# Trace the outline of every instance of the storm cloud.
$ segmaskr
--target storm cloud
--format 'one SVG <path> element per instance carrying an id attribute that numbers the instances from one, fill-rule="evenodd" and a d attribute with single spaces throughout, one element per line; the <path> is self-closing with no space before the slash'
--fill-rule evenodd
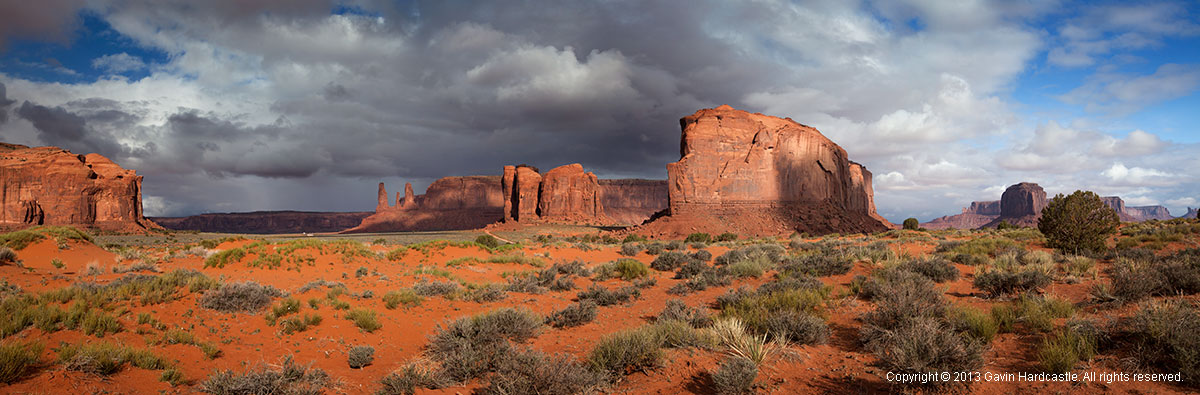
<path id="1" fill-rule="evenodd" d="M 1048 48 L 1044 32 L 1021 21 L 1050 12 L 1039 7 L 973 2 L 953 7 L 927 6 L 923 2 L 653 1 L 417 2 L 229 1 L 193 3 L 189 1 L 92 1 L 50 17 L 67 26 L 80 10 L 101 16 L 121 36 L 169 55 L 165 64 L 152 64 L 122 51 L 96 58 L 94 66 L 112 72 L 148 69 L 146 78 L 132 79 L 114 74 L 81 84 L 54 84 L 0 76 L 21 104 L 15 111 L 22 122 L 8 122 L 3 136 L 105 155 L 146 176 L 147 212 L 157 215 L 264 209 L 358 210 L 374 207 L 374 183 L 414 181 L 419 189 L 443 175 L 498 174 L 503 164 L 529 163 L 544 169 L 577 161 L 603 177 L 665 178 L 665 164 L 679 158 L 679 117 L 720 104 L 792 118 L 820 129 L 876 174 L 878 207 L 888 217 L 953 213 L 960 204 L 999 184 L 1013 183 L 1046 169 L 1033 160 L 1010 165 L 1007 153 L 1045 157 L 1035 141 L 1051 124 L 1012 135 L 1024 125 L 1006 93 L 1012 81 Z M 1103 174 L 1114 162 L 1086 163 L 1089 179 L 1125 188 L 1142 179 L 1127 175 L 1153 165 L 1127 155 L 1120 159 L 1129 172 Z M 1172 144 L 1145 132 L 1127 137 L 1155 154 L 1177 152 Z M 1119 97 L 1120 75 L 1079 87 Z M 1196 69 L 1174 65 L 1149 77 L 1192 75 Z M 1095 139 L 1095 151 L 1115 143 L 1103 134 L 1079 132 Z M 1064 47 L 1075 52 L 1078 40 Z"/>

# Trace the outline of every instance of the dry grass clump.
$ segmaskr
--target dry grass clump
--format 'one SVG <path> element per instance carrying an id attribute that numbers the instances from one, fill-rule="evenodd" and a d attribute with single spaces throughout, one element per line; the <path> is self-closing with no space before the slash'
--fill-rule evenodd
<path id="1" fill-rule="evenodd" d="M 242 283 L 228 283 L 215 290 L 206 292 L 200 300 L 201 307 L 224 312 L 258 312 L 270 304 L 273 298 L 282 297 L 283 293 L 274 287 L 261 285 L 254 282 L 246 282 Z"/>
<path id="2" fill-rule="evenodd" d="M 0 345 L 0 383 L 9 384 L 21 380 L 38 365 L 41 352 L 43 347 L 40 343 L 34 342 L 25 343 L 23 342 L 13 342 Z"/>
<path id="3" fill-rule="evenodd" d="M 567 395 L 592 393 L 605 385 L 605 377 L 598 373 L 568 354 L 559 354 L 549 355 L 535 350 L 528 350 L 513 353 L 499 362 L 494 373 L 487 377 L 488 385 L 482 393 L 499 395 L 510 394 L 560 394 Z"/>
<path id="4" fill-rule="evenodd" d="M 221 395 L 248 394 L 313 394 L 322 393 L 327 389 L 333 386 L 333 381 L 325 371 L 318 368 L 313 368 L 309 365 L 300 365 L 295 362 L 292 356 L 286 356 L 278 366 L 261 365 L 256 368 L 249 368 L 239 374 L 231 370 L 222 370 L 215 373 L 201 384 L 200 391 L 207 393 Z"/>
<path id="5" fill-rule="evenodd" d="M 571 304 L 561 310 L 556 311 L 550 314 L 546 319 L 546 324 L 556 328 L 562 328 L 579 326 L 590 322 L 594 320 L 596 316 L 597 304 L 591 300 L 582 300 L 582 301 Z"/>

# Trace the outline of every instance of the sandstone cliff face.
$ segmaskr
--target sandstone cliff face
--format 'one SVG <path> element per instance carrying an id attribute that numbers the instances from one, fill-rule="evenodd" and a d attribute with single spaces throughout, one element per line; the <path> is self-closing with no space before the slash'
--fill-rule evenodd
<path id="1" fill-rule="evenodd" d="M 4 188 L 0 194 L 0 227 L 13 228 L 35 225 L 69 225 L 103 230 L 124 232 L 141 231 L 158 226 L 143 217 L 141 198 L 141 177 L 132 170 L 126 170 L 99 154 L 77 155 L 55 147 L 30 148 L 26 146 L 0 143 L 0 184 Z"/>
<path id="2" fill-rule="evenodd" d="M 1001 215 L 1001 201 L 997 200 L 998 201 L 980 201 L 972 202 L 970 207 L 964 208 L 963 213 L 966 214 L 991 215 Z"/>
<path id="3" fill-rule="evenodd" d="M 406 195 L 403 201 L 391 206 L 385 199 L 381 209 L 363 219 L 359 225 L 344 231 L 345 233 L 445 230 L 474 229 L 479 228 L 502 219 L 503 200 L 500 176 L 467 176 L 465 177 L 446 177 L 437 180 L 428 187 L 425 194 L 417 196 L 411 195 L 411 184 L 406 184 Z M 383 192 L 384 199 L 388 196 Z"/>
<path id="4" fill-rule="evenodd" d="M 997 227 L 1002 220 L 1013 225 L 1029 227 L 1036 227 L 1042 210 L 1048 203 L 1044 189 L 1035 183 L 1023 182 L 1007 187 L 1000 199 L 1001 215 L 982 227 Z"/>
<path id="5" fill-rule="evenodd" d="M 355 226 L 372 213 L 368 212 L 312 212 L 290 211 L 263 211 L 261 212 L 229 213 L 213 213 L 182 217 L 155 217 L 150 219 L 166 228 L 176 230 L 189 230 L 205 232 L 266 234 L 338 232 Z"/>
<path id="6" fill-rule="evenodd" d="M 604 210 L 600 198 L 600 190 L 597 177 L 592 172 L 584 172 L 582 165 L 576 163 L 557 167 L 547 172 L 543 177 L 538 202 L 539 215 L 544 219 L 553 220 L 578 220 L 585 221 L 604 218 Z"/>
<path id="7" fill-rule="evenodd" d="M 1168 220 L 1174 218 L 1166 207 L 1159 205 L 1153 206 L 1144 206 L 1126 207 L 1126 212 L 1134 221 L 1161 220 Z"/>
<path id="8" fill-rule="evenodd" d="M 621 179 L 598 180 L 600 189 L 601 201 L 606 216 L 616 225 L 637 225 L 642 223 L 658 212 L 667 208 L 668 196 L 667 180 Z"/>
<path id="9" fill-rule="evenodd" d="M 775 234 L 797 231 L 814 233 L 882 231 L 889 225 L 875 214 L 869 172 L 849 160 L 845 151 L 814 129 L 791 120 L 740 111 L 727 106 L 702 110 L 680 120 L 682 131 L 681 160 L 668 164 L 669 218 L 648 224 L 648 233 L 686 233 L 691 230 L 667 225 L 678 222 L 683 228 L 702 228 L 710 233 L 738 229 L 750 234 Z M 688 217 L 705 219 L 696 222 Z"/>

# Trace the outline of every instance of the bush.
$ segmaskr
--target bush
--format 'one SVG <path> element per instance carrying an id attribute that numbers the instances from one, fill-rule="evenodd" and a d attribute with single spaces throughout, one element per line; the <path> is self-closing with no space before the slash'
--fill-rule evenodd
<path id="1" fill-rule="evenodd" d="M 501 241 L 495 237 L 490 235 L 485 234 L 479 236 L 475 239 L 475 243 L 483 246 L 490 250 L 491 249 L 495 249 L 501 245 Z"/>
<path id="2" fill-rule="evenodd" d="M 650 255 L 659 255 L 664 251 L 665 247 L 662 243 L 656 242 L 650 244 L 646 246 L 646 253 Z"/>
<path id="3" fill-rule="evenodd" d="M 690 243 L 696 242 L 703 243 L 708 243 L 712 241 L 711 235 L 707 233 L 691 233 L 685 240 L 685 242 Z"/>
<path id="4" fill-rule="evenodd" d="M 907 260 L 898 266 L 899 269 L 906 270 L 923 275 L 933 281 L 938 283 L 956 280 L 959 276 L 959 270 L 950 262 L 941 258 L 932 256 L 921 258 Z"/>
<path id="5" fill-rule="evenodd" d="M 802 274 L 819 277 L 846 274 L 853 268 L 853 262 L 850 257 L 843 254 L 831 253 L 818 253 L 816 254 L 805 255 L 791 259 L 783 267 L 781 271 L 786 275 Z"/>
<path id="6" fill-rule="evenodd" d="M 736 318 L 745 324 L 746 328 L 758 334 L 769 334 L 769 318 L 787 313 L 808 314 L 816 314 L 820 312 L 828 294 L 828 289 L 812 290 L 804 290 L 794 289 L 763 293 L 759 293 L 741 298 L 722 307 L 722 317 L 729 317 Z"/>
<path id="7" fill-rule="evenodd" d="M 632 286 L 627 286 L 614 290 L 610 290 L 597 284 L 592 284 L 588 289 L 577 294 L 577 299 L 580 301 L 590 300 L 600 306 L 607 306 L 625 302 L 639 298 L 641 294 L 639 288 Z"/>
<path id="8" fill-rule="evenodd" d="M 681 299 L 669 299 L 662 311 L 657 317 L 657 321 L 679 321 L 687 323 L 695 328 L 701 328 L 706 327 L 712 323 L 712 318 L 707 312 L 699 309 L 687 306 Z"/>
<path id="9" fill-rule="evenodd" d="M 348 363 L 350 368 L 357 369 L 370 365 L 373 362 L 375 350 L 372 346 L 355 346 L 348 351 Z"/>
<path id="10" fill-rule="evenodd" d="M 885 271 L 882 275 L 869 280 L 864 286 L 864 294 L 876 303 L 877 308 L 863 316 L 864 320 L 868 325 L 883 328 L 894 328 L 914 319 L 922 317 L 944 317 L 946 310 L 946 303 L 932 281 L 918 274 L 906 271 Z"/>
<path id="11" fill-rule="evenodd" d="M 217 253 L 209 257 L 205 260 L 205 267 L 223 268 L 227 264 L 239 262 L 246 254 L 245 250 L 241 248 L 232 248 L 234 249 L 225 250 Z"/>
<path id="12" fill-rule="evenodd" d="M 422 280 L 413 285 L 412 289 L 417 295 L 424 296 L 432 296 L 453 294 L 459 291 L 461 287 L 457 282 L 451 281 L 433 282 Z"/>
<path id="13" fill-rule="evenodd" d="M 915 218 L 910 218 L 903 220 L 903 229 L 908 230 L 919 230 L 919 221 Z"/>
<path id="14" fill-rule="evenodd" d="M 824 319 L 810 314 L 791 311 L 786 311 L 767 318 L 765 325 L 765 331 L 775 336 L 784 336 L 787 342 L 800 345 L 826 343 L 831 333 L 830 329 Z"/>
<path id="15" fill-rule="evenodd" d="M 1200 356 L 1197 352 L 1200 348 L 1200 309 L 1192 302 L 1177 300 L 1151 303 L 1144 306 L 1125 324 L 1127 334 L 1136 358 L 1143 364 L 1154 366 L 1165 372 L 1180 372 L 1185 383 L 1193 386 L 1200 385 Z"/>
<path id="16" fill-rule="evenodd" d="M 735 241 L 738 239 L 738 235 L 730 232 L 725 232 L 715 237 L 715 242 L 722 242 Z"/>
<path id="17" fill-rule="evenodd" d="M 967 307 L 953 309 L 948 316 L 949 323 L 957 330 L 967 334 L 985 344 L 990 343 L 999 331 L 1000 327 L 994 315 L 974 308 Z"/>
<path id="18" fill-rule="evenodd" d="M 406 290 L 395 291 L 391 291 L 385 294 L 382 298 L 387 309 L 394 309 L 401 305 L 408 307 L 418 305 L 424 300 L 421 296 L 416 294 L 413 290 L 405 289 Z"/>
<path id="19" fill-rule="evenodd" d="M 14 342 L 0 345 L 0 383 L 10 384 L 22 379 L 39 363 L 40 355 L 43 348 L 41 344 L 36 342 L 24 343 Z"/>
<path id="20" fill-rule="evenodd" d="M 496 363 L 506 357 L 511 351 L 511 342 L 522 342 L 535 335 L 542 325 L 543 319 L 530 311 L 510 308 L 503 308 L 469 317 L 459 318 L 444 328 L 439 327 L 432 336 L 428 347 L 431 356 L 443 366 L 444 372 L 449 379 L 461 381 L 477 378 L 494 369 Z"/>
<path id="21" fill-rule="evenodd" d="M 278 369 L 263 364 L 254 369 L 248 369 L 241 373 L 236 373 L 231 370 L 221 370 L 210 376 L 200 387 L 200 391 L 207 393 L 220 395 L 247 394 L 310 394 L 323 393 L 332 383 L 330 376 L 323 370 L 306 365 L 302 366 L 295 363 L 292 356 L 286 356 Z"/>
<path id="22" fill-rule="evenodd" d="M 650 331 L 642 330 L 627 330 L 604 336 L 589 355 L 588 361 L 595 370 L 607 374 L 611 381 L 617 381 L 621 377 L 627 374 L 649 370 L 660 365 L 664 355 L 661 349 L 661 340 Z"/>
<path id="23" fill-rule="evenodd" d="M 646 248 L 642 245 L 637 243 L 623 243 L 619 251 L 619 254 L 625 256 L 635 256 Z"/>
<path id="24" fill-rule="evenodd" d="M 1020 319 L 1020 313 L 1013 306 L 1006 304 L 992 306 L 990 314 L 997 327 L 998 332 L 1003 333 L 1010 333 L 1014 331 L 1017 320 Z"/>
<path id="25" fill-rule="evenodd" d="M 567 354 L 548 355 L 537 351 L 530 350 L 515 353 L 499 362 L 495 372 L 488 377 L 488 386 L 482 391 L 486 394 L 561 394 L 566 395 L 591 393 L 604 384 L 605 377 L 597 373 Z"/>
<path id="26" fill-rule="evenodd" d="M 367 332 L 373 332 L 382 327 L 382 324 L 378 322 L 375 311 L 364 309 L 353 309 L 345 314 L 345 318 L 353 321 L 356 326 Z"/>
<path id="27" fill-rule="evenodd" d="M 650 267 L 656 270 L 663 271 L 673 271 L 685 265 L 690 260 L 688 255 L 682 252 L 674 251 L 669 251 L 659 255 L 651 262 Z"/>
<path id="28" fill-rule="evenodd" d="M 891 372 L 911 374 L 965 371 L 975 371 L 983 366 L 982 349 L 981 343 L 960 335 L 936 317 L 926 316 L 919 316 L 905 321 L 889 329 L 870 325 L 864 326 L 862 336 L 866 343 L 866 348 L 876 355 L 884 369 Z"/>
<path id="29" fill-rule="evenodd" d="M 1038 360 L 1043 370 L 1052 373 L 1063 373 L 1071 371 L 1080 360 L 1090 360 L 1095 353 L 1096 347 L 1096 339 L 1069 328 L 1063 328 L 1050 335 L 1046 336 L 1038 350 Z"/>
<path id="30" fill-rule="evenodd" d="M 561 310 L 556 311 L 550 314 L 546 319 L 546 323 L 556 328 L 573 327 L 583 325 L 594 320 L 597 313 L 597 306 L 595 302 L 591 300 L 584 300 L 569 305 Z"/>
<path id="31" fill-rule="evenodd" d="M 1109 207 L 1093 192 L 1077 191 L 1067 196 L 1059 194 L 1052 199 L 1042 211 L 1042 215 L 1038 223 L 1038 229 L 1047 238 L 1047 246 L 1067 252 L 1099 252 L 1107 249 L 1106 241 L 1109 236 L 1115 233 L 1120 222 L 1116 211 Z"/>
<path id="32" fill-rule="evenodd" d="M 615 262 L 615 270 L 621 279 L 627 280 L 631 280 L 643 277 L 649 274 L 649 270 L 647 269 L 646 265 L 641 262 L 634 259 L 620 259 Z"/>
<path id="33" fill-rule="evenodd" d="M 206 292 L 199 301 L 202 307 L 223 312 L 258 312 L 270 304 L 273 298 L 282 297 L 284 293 L 272 287 L 260 285 L 254 282 L 245 282 L 243 283 L 228 283 L 213 291 Z"/>
<path id="34" fill-rule="evenodd" d="M 721 362 L 717 370 L 711 374 L 715 392 L 721 395 L 738 395 L 752 393 L 754 381 L 757 377 L 758 373 L 758 368 L 754 363 L 745 358 L 733 356 Z"/>
<path id="35" fill-rule="evenodd" d="M 973 282 L 975 287 L 993 296 L 1037 291 L 1051 283 L 1052 279 L 1046 274 L 1042 272 L 1029 270 L 1013 272 L 998 270 L 993 270 L 977 274 Z"/>
<path id="36" fill-rule="evenodd" d="M 0 263 L 11 263 L 16 262 L 18 257 L 16 252 L 12 249 L 8 247 L 0 247 Z"/>
<path id="37" fill-rule="evenodd" d="M 127 364 L 143 369 L 160 370 L 170 367 L 169 363 L 164 359 L 148 350 L 131 348 L 126 346 L 120 346 L 105 342 L 77 344 L 66 344 L 57 350 L 59 362 L 68 370 L 107 376 L 118 372 Z"/>
<path id="38" fill-rule="evenodd" d="M 1151 296 L 1163 296 L 1200 293 L 1200 261 L 1191 250 L 1185 250 L 1167 257 L 1133 258 L 1118 257 L 1110 273 L 1112 281 L 1111 294 L 1122 301 L 1135 301 Z"/>
<path id="39" fill-rule="evenodd" d="M 410 362 L 394 372 L 390 373 L 380 380 L 382 388 L 377 391 L 376 395 L 410 395 L 415 393 L 417 388 L 439 388 L 443 386 L 445 379 L 441 372 L 428 364 L 414 363 Z"/>

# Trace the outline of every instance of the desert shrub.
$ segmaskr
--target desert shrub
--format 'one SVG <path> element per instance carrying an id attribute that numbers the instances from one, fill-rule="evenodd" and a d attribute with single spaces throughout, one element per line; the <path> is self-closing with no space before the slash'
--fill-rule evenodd
<path id="1" fill-rule="evenodd" d="M 290 334 L 307 330 L 309 327 L 319 325 L 322 320 L 322 316 L 315 314 L 307 314 L 302 317 L 294 317 L 282 320 L 280 323 L 280 330 L 285 334 Z"/>
<path id="2" fill-rule="evenodd" d="M 635 256 L 646 248 L 643 245 L 638 243 L 623 243 L 618 253 L 625 256 Z"/>
<path id="3" fill-rule="evenodd" d="M 77 344 L 65 344 L 57 350 L 59 362 L 68 370 L 107 376 L 118 372 L 127 364 L 143 369 L 154 370 L 161 370 L 170 367 L 170 363 L 165 359 L 146 349 L 137 349 L 105 342 Z"/>
<path id="4" fill-rule="evenodd" d="M 1043 370 L 1052 373 L 1063 373 L 1071 371 L 1080 360 L 1090 360 L 1097 350 L 1096 339 L 1088 334 L 1081 332 L 1069 327 L 1064 327 L 1045 337 L 1037 351 L 1038 360 Z"/>
<path id="5" fill-rule="evenodd" d="M 1080 277 L 1095 277 L 1095 267 L 1096 261 L 1092 258 L 1084 256 L 1068 256 L 1062 264 L 1063 271 L 1069 276 Z"/>
<path id="6" fill-rule="evenodd" d="M 637 287 L 631 286 L 622 287 L 615 290 L 610 290 L 597 284 L 592 284 L 589 288 L 576 294 L 579 301 L 591 300 L 600 306 L 607 306 L 627 302 L 639 298 L 641 293 Z"/>
<path id="7" fill-rule="evenodd" d="M 657 321 L 669 321 L 671 320 L 685 322 L 695 328 L 699 328 L 706 327 L 711 324 L 712 320 L 711 316 L 706 311 L 696 308 L 687 306 L 681 299 L 669 299 L 664 308 L 657 317 Z"/>
<path id="8" fill-rule="evenodd" d="M 382 324 L 378 322 L 375 311 L 367 309 L 353 309 L 345 314 L 345 318 L 352 321 L 359 328 L 367 332 L 373 332 L 382 327 Z"/>
<path id="9" fill-rule="evenodd" d="M 512 347 L 510 342 L 522 342 L 535 335 L 543 323 L 543 319 L 530 311 L 522 309 L 503 308 L 455 320 L 444 328 L 440 326 L 431 337 L 428 350 L 431 357 L 442 364 L 443 372 L 447 378 L 459 382 L 480 377 L 495 368 L 498 362 L 509 356 Z"/>
<path id="10" fill-rule="evenodd" d="M 697 232 L 699 233 L 693 233 L 688 236 L 684 241 L 690 243 L 697 242 L 704 243 L 708 243 L 712 241 L 712 236 L 707 233 Z"/>
<path id="11" fill-rule="evenodd" d="M 482 286 L 472 287 L 466 295 L 466 299 L 479 303 L 498 301 L 507 298 L 506 286 L 499 284 L 489 283 Z"/>
<path id="12" fill-rule="evenodd" d="M 394 309 L 401 305 L 408 307 L 418 305 L 423 301 L 423 298 L 414 291 L 410 289 L 404 289 L 397 291 L 390 291 L 383 296 L 383 300 L 387 309 Z"/>
<path id="13" fill-rule="evenodd" d="M 802 274 L 819 277 L 844 274 L 850 271 L 853 266 L 853 262 L 850 257 L 843 254 L 833 253 L 819 253 L 817 254 L 810 254 L 792 258 L 785 263 L 781 270 L 784 275 L 791 276 L 797 274 Z"/>
<path id="14" fill-rule="evenodd" d="M 562 309 L 551 313 L 545 320 L 547 324 L 557 328 L 572 327 L 579 326 L 590 322 L 595 319 L 597 312 L 597 306 L 595 302 L 590 300 L 584 300 L 579 302 L 573 303 Z"/>
<path id="15" fill-rule="evenodd" d="M 643 277 L 649 274 L 649 270 L 647 269 L 646 265 L 641 262 L 634 259 L 626 259 L 618 259 L 614 265 L 615 272 L 619 278 L 626 280 L 631 280 Z"/>
<path id="16" fill-rule="evenodd" d="M 999 333 L 1009 333 L 1014 331 L 1016 323 L 1020 317 L 1020 312 L 1011 305 L 1005 304 L 992 306 L 990 314 L 997 327 Z"/>
<path id="17" fill-rule="evenodd" d="M 758 374 L 758 367 L 752 362 L 745 358 L 733 356 L 727 358 L 721 362 L 718 368 L 715 372 L 710 373 L 713 383 L 715 392 L 720 395 L 739 395 L 752 393 L 754 382 Z"/>
<path id="18" fill-rule="evenodd" d="M 122 330 L 122 326 L 117 319 L 113 316 L 100 311 L 92 310 L 87 313 L 82 320 L 79 327 L 85 334 L 101 338 L 110 333 L 115 333 Z"/>
<path id="19" fill-rule="evenodd" d="M 559 275 L 567 275 L 584 276 L 584 277 L 592 275 L 584 262 L 579 260 L 575 260 L 570 262 L 564 262 L 556 263 L 546 270 L 551 271 Z"/>
<path id="20" fill-rule="evenodd" d="M 182 372 L 174 368 L 170 368 L 172 369 L 167 369 L 162 372 L 159 377 L 159 381 L 168 383 L 172 386 L 178 386 L 185 383 L 186 381 L 185 377 Z"/>
<path id="21" fill-rule="evenodd" d="M 1038 224 L 1039 231 L 1045 235 L 1049 247 L 1078 254 L 1085 251 L 1098 252 L 1107 249 L 1106 239 L 1115 232 L 1120 223 L 1117 213 L 1103 202 L 1098 195 L 1089 191 L 1077 191 L 1069 195 L 1059 194 L 1049 201 L 1047 205 L 1042 211 Z"/>
<path id="22" fill-rule="evenodd" d="M 864 326 L 863 333 L 866 348 L 874 353 L 880 360 L 880 364 L 888 371 L 908 374 L 962 371 L 973 371 L 983 367 L 983 349 L 981 343 L 968 337 L 961 335 L 937 317 L 929 316 L 917 316 L 897 323 L 893 326 L 884 328 L 871 324 Z"/>
<path id="23" fill-rule="evenodd" d="M 9 384 L 22 379 L 39 363 L 40 355 L 43 347 L 40 343 L 34 342 L 25 343 L 19 342 L 14 342 L 6 344 L 0 344 L 0 383 Z"/>
<path id="24" fill-rule="evenodd" d="M 659 242 L 655 242 L 647 245 L 645 250 L 647 254 L 652 255 L 658 255 L 662 253 L 665 249 L 665 245 Z"/>
<path id="25" fill-rule="evenodd" d="M 272 307 L 271 309 L 265 317 L 269 325 L 275 325 L 277 319 L 288 315 L 298 313 L 301 308 L 301 303 L 299 300 L 292 298 L 288 298 L 283 300 L 278 304 Z"/>
<path id="26" fill-rule="evenodd" d="M 723 306 L 721 316 L 727 318 L 736 318 L 745 324 L 746 328 L 758 334 L 766 334 L 770 332 L 768 324 L 771 317 L 789 313 L 804 314 L 820 314 L 829 292 L 828 287 L 817 290 L 802 289 L 783 290 L 775 292 L 759 293 L 741 298 Z"/>
<path id="27" fill-rule="evenodd" d="M 903 229 L 908 230 L 919 230 L 919 221 L 915 218 L 910 218 L 903 220 Z"/>
<path id="28" fill-rule="evenodd" d="M 372 347 L 363 345 L 361 346 L 356 346 L 350 349 L 348 353 L 348 366 L 354 369 L 358 369 L 370 365 L 374 360 L 375 349 Z"/>
<path id="29" fill-rule="evenodd" d="M 495 249 L 501 245 L 501 241 L 495 237 L 490 235 L 485 234 L 478 236 L 474 242 L 489 249 Z"/>
<path id="30" fill-rule="evenodd" d="M 0 247 L 0 263 L 12 263 L 17 261 L 18 257 L 16 252 L 12 249 L 8 247 Z"/>
<path id="31" fill-rule="evenodd" d="M 661 346 L 661 340 L 653 333 L 648 330 L 627 330 L 604 336 L 589 355 L 588 361 L 595 370 L 607 374 L 611 381 L 616 381 L 627 374 L 649 370 L 660 365 L 664 355 Z"/>
<path id="32" fill-rule="evenodd" d="M 1052 280 L 1048 275 L 1042 272 L 1033 270 L 1010 271 L 998 270 L 991 270 L 983 273 L 978 273 L 973 281 L 975 287 L 993 296 L 1036 291 L 1050 284 Z"/>
<path id="33" fill-rule="evenodd" d="M 933 281 L 938 283 L 956 280 L 959 276 L 959 272 L 957 268 L 947 260 L 934 256 L 930 256 L 905 261 L 898 266 L 899 269 L 906 270 L 923 275 Z"/>
<path id="34" fill-rule="evenodd" d="M 946 303 L 932 281 L 921 275 L 906 271 L 884 271 L 882 275 L 869 280 L 864 286 L 864 293 L 878 305 L 875 310 L 864 315 L 864 320 L 868 325 L 883 328 L 895 328 L 908 321 L 921 317 L 944 317 L 946 310 Z"/>
<path id="35" fill-rule="evenodd" d="M 657 338 L 660 347 L 669 348 L 703 348 L 708 349 L 715 345 L 717 340 L 710 331 L 695 328 L 686 322 L 675 320 L 661 320 L 649 325 L 638 328 L 637 330 L 651 333 L 656 340 Z"/>
<path id="36" fill-rule="evenodd" d="M 434 282 L 423 280 L 416 283 L 412 286 L 412 290 L 418 295 L 423 296 L 432 296 L 453 294 L 460 291 L 461 287 L 457 282 L 451 281 L 444 281 Z"/>
<path id="37" fill-rule="evenodd" d="M 690 260 L 676 271 L 674 278 L 677 279 L 688 279 L 696 276 L 711 268 L 709 265 L 699 260 Z"/>
<path id="38" fill-rule="evenodd" d="M 1200 385 L 1200 346 L 1200 309 L 1192 302 L 1177 300 L 1173 301 L 1154 302 L 1144 305 L 1136 314 L 1124 323 L 1127 340 L 1132 346 L 1134 357 L 1143 364 L 1156 367 L 1165 372 L 1180 372 L 1185 383 L 1193 386 Z"/>
<path id="39" fill-rule="evenodd" d="M 773 355 L 782 345 L 778 342 L 767 342 L 767 334 L 755 335 L 748 333 L 742 322 L 737 317 L 730 317 L 716 320 L 710 329 L 719 344 L 724 346 L 729 354 L 733 356 L 747 359 L 757 366 L 761 366 L 769 356 Z"/>
<path id="40" fill-rule="evenodd" d="M 1020 227 L 1016 225 L 1010 223 L 1005 220 L 1002 220 L 997 224 L 996 229 L 999 230 L 1004 230 L 1019 229 Z"/>
<path id="41" fill-rule="evenodd" d="M 568 354 L 560 354 L 548 355 L 538 351 L 529 350 L 520 352 L 516 352 L 499 362 L 495 372 L 488 377 L 488 385 L 482 393 L 499 395 L 512 394 L 561 394 L 566 395 L 591 393 L 604 384 L 605 378 Z"/>
<path id="42" fill-rule="evenodd" d="M 952 309 L 949 313 L 947 319 L 951 326 L 957 330 L 967 334 L 985 344 L 990 343 L 994 338 L 996 334 L 1000 331 L 1000 327 L 994 315 L 975 308 L 965 307 Z"/>
<path id="43" fill-rule="evenodd" d="M 691 259 L 688 255 L 682 252 L 674 251 L 668 251 L 659 255 L 651 262 L 650 267 L 656 270 L 663 271 L 673 271 L 686 264 Z"/>
<path id="44" fill-rule="evenodd" d="M 679 240 L 675 240 L 667 243 L 664 247 L 666 250 L 671 251 L 680 250 L 685 248 L 685 243 Z"/>
<path id="45" fill-rule="evenodd" d="M 215 290 L 206 292 L 200 300 L 201 307 L 224 312 L 257 312 L 270 304 L 273 298 L 282 297 L 283 293 L 274 287 L 260 285 L 254 282 L 245 282 L 243 283 L 228 283 Z"/>
<path id="46" fill-rule="evenodd" d="M 1051 296 L 1037 296 L 1025 294 L 1012 303 L 1015 311 L 1018 316 L 1018 320 L 1030 328 L 1042 332 L 1050 331 L 1053 327 L 1053 320 L 1057 318 L 1069 318 L 1074 312 L 1074 306 L 1068 301 Z"/>
<path id="47" fill-rule="evenodd" d="M 768 268 L 772 267 L 781 262 L 786 251 L 783 247 L 776 244 L 769 243 L 767 244 L 758 244 L 728 251 L 715 259 L 712 264 L 719 266 L 728 265 L 745 261 L 751 262 L 761 267 Z"/>
<path id="48" fill-rule="evenodd" d="M 205 267 L 210 267 L 223 268 L 226 264 L 236 263 L 242 259 L 246 255 L 246 251 L 242 248 L 232 248 L 232 249 L 221 251 L 209 257 L 205 261 Z"/>
<path id="49" fill-rule="evenodd" d="M 791 311 L 785 311 L 767 318 L 765 322 L 765 331 L 775 336 L 784 336 L 787 342 L 800 345 L 811 344 L 821 344 L 827 341 L 831 332 L 825 320 L 815 315 Z"/>
<path id="50" fill-rule="evenodd" d="M 1167 257 L 1133 258 L 1118 257 L 1110 273 L 1112 281 L 1111 292 L 1113 296 L 1123 301 L 1136 301 L 1149 296 L 1162 296 L 1200 293 L 1200 259 L 1196 258 L 1194 250 L 1185 250 Z"/>
<path id="51" fill-rule="evenodd" d="M 300 365 L 294 362 L 293 357 L 287 356 L 277 368 L 262 363 L 256 368 L 248 368 L 239 374 L 231 370 L 220 370 L 210 376 L 201 384 L 200 391 L 207 393 L 221 395 L 248 394 L 314 394 L 321 393 L 333 383 L 330 376 L 323 370 L 306 365 Z"/>
<path id="52" fill-rule="evenodd" d="M 446 379 L 441 372 L 429 363 L 409 362 L 394 372 L 390 373 L 380 380 L 382 386 L 375 394 L 380 395 L 411 395 L 415 393 L 417 388 L 442 388 Z"/>
<path id="53" fill-rule="evenodd" d="M 715 237 L 715 242 L 724 242 L 735 241 L 738 239 L 738 235 L 734 233 L 728 232 L 724 232 Z"/>

